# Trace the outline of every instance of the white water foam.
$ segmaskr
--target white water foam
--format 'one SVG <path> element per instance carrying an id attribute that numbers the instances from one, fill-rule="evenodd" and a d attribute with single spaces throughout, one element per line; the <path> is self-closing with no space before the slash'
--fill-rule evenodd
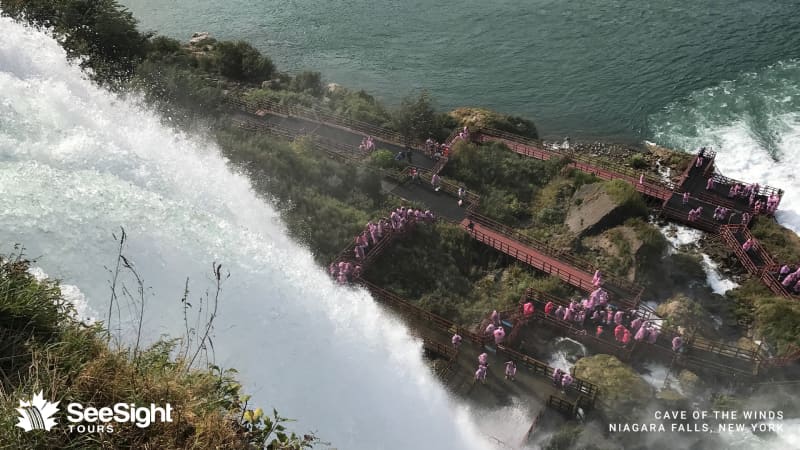
<path id="1" fill-rule="evenodd" d="M 407 448 L 465 449 L 491 447 L 465 408 L 448 396 L 421 359 L 421 348 L 400 322 L 385 314 L 365 291 L 338 287 L 316 266 L 309 252 L 289 240 L 276 212 L 253 192 L 246 177 L 231 172 L 215 146 L 163 127 L 156 115 L 92 85 L 77 68 L 67 63 L 64 51 L 47 35 L 0 17 L 0 202 L 0 241 L 8 245 L 22 243 L 44 271 L 78 288 L 93 311 L 106 311 L 109 294 L 107 266 L 115 261 L 117 244 L 110 236 L 124 226 L 129 238 L 126 252 L 149 287 L 144 319 L 148 341 L 164 333 L 179 335 L 183 326 L 179 304 L 186 276 L 190 278 L 191 299 L 196 305 L 205 290 L 214 287 L 209 274 L 214 260 L 232 274 L 223 287 L 214 345 L 219 366 L 237 368 L 256 405 L 277 408 L 283 415 L 299 420 L 291 426 L 298 431 L 312 430 L 337 447 L 350 449 Z"/>
<path id="2" fill-rule="evenodd" d="M 88 324 L 95 322 L 98 315 L 89 305 L 84 294 L 80 290 L 77 286 L 60 282 L 59 287 L 63 298 L 71 303 L 75 309 L 75 314 L 74 318 Z M 37 281 L 42 281 L 50 278 L 48 274 L 40 267 L 36 266 L 32 266 L 27 270 Z"/>
<path id="3" fill-rule="evenodd" d="M 800 180 L 797 176 L 800 164 L 797 159 L 800 142 L 800 61 L 794 60 L 775 64 L 757 73 L 742 74 L 738 79 L 696 92 L 689 97 L 670 105 L 662 112 L 650 118 L 654 140 L 661 145 L 691 151 L 701 146 L 712 145 L 717 152 L 716 165 L 725 176 L 748 182 L 754 182 L 779 188 L 785 191 L 777 216 L 779 222 L 796 232 L 800 231 Z"/>
<path id="4" fill-rule="evenodd" d="M 702 263 L 706 273 L 707 278 L 707 282 L 712 289 L 713 292 L 718 294 L 723 295 L 728 291 L 739 286 L 738 284 L 731 280 L 723 277 L 719 270 L 719 266 L 706 254 L 702 254 Z"/>
<path id="5" fill-rule="evenodd" d="M 670 244 L 668 252 L 672 254 L 676 253 L 680 249 L 686 247 L 696 247 L 696 244 L 703 235 L 702 231 L 679 225 L 671 224 L 659 228 L 662 234 Z M 715 262 L 705 253 L 701 253 L 702 261 L 701 263 L 706 274 L 706 280 L 713 292 L 723 296 L 727 291 L 739 286 L 732 280 L 724 277 L 719 271 L 719 265 Z"/>

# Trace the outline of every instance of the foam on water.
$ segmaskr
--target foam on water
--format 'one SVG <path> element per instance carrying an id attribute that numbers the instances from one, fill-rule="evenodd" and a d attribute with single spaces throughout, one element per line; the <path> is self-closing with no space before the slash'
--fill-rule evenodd
<path id="1" fill-rule="evenodd" d="M 732 280 L 724 278 L 718 269 L 718 264 L 713 261 L 707 254 L 702 254 L 702 263 L 707 275 L 707 281 L 713 292 L 718 294 L 723 295 L 729 290 L 733 289 L 740 286 Z"/>
<path id="2" fill-rule="evenodd" d="M 77 286 L 60 282 L 59 287 L 64 299 L 70 302 L 75 308 L 75 319 L 88 323 L 92 323 L 97 319 L 98 315 L 89 305 L 84 294 Z M 33 266 L 27 271 L 38 280 L 41 281 L 51 278 L 41 267 Z"/>
<path id="3" fill-rule="evenodd" d="M 679 225 L 671 224 L 659 228 L 662 234 L 666 238 L 670 245 L 668 251 L 674 254 L 681 248 L 694 245 L 703 235 L 702 231 Z M 702 265 L 706 274 L 706 279 L 713 292 L 723 295 L 729 290 L 738 286 L 738 284 L 731 280 L 723 277 L 719 270 L 719 265 L 715 262 L 705 253 L 701 253 L 702 261 Z"/>
<path id="4" fill-rule="evenodd" d="M 785 193 L 777 215 L 778 221 L 796 232 L 800 231 L 800 180 L 796 175 L 800 169 L 800 162 L 797 157 L 800 146 L 800 61 L 793 60 L 775 64 L 755 73 L 742 74 L 739 78 L 693 93 L 687 98 L 669 105 L 664 111 L 650 118 L 652 137 L 660 145 L 691 151 L 701 146 L 712 145 L 717 153 L 716 164 L 724 175 L 747 182 L 754 182 L 783 189 Z"/>
<path id="5" fill-rule="evenodd" d="M 22 243 L 41 269 L 64 282 L 65 294 L 85 299 L 87 314 L 108 308 L 110 274 L 104 267 L 114 265 L 117 244 L 110 236 L 124 226 L 129 238 L 126 254 L 135 263 L 146 284 L 145 335 L 149 341 L 164 333 L 181 334 L 180 302 L 186 277 L 190 277 L 190 299 L 196 303 L 211 286 L 211 261 L 219 261 L 232 275 L 223 288 L 214 344 L 219 365 L 238 368 L 255 403 L 298 420 L 294 427 L 299 431 L 312 430 L 341 449 L 414 448 L 461 449 L 490 447 L 467 411 L 447 395 L 421 359 L 420 343 L 411 337 L 404 326 L 381 310 L 366 292 L 337 286 L 316 266 L 310 253 L 289 240 L 276 212 L 253 192 L 248 179 L 230 170 L 214 145 L 163 127 L 156 115 L 92 85 L 77 68 L 67 64 L 64 51 L 47 35 L 0 17 L 0 184 L 0 243 Z"/>

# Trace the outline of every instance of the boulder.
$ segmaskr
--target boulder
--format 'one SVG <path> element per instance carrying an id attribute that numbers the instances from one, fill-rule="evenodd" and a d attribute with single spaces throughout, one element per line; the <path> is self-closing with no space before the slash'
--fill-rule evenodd
<path id="1" fill-rule="evenodd" d="M 656 309 L 656 314 L 664 319 L 667 325 L 681 327 L 688 329 L 698 329 L 701 333 L 713 331 L 702 325 L 712 323 L 710 315 L 696 302 L 681 294 L 678 294 L 659 305 Z"/>
<path id="2" fill-rule="evenodd" d="M 578 236 L 601 231 L 619 224 L 628 218 L 627 205 L 616 196 L 609 192 L 607 182 L 582 185 L 574 194 L 570 203 L 565 222 L 571 232 Z"/>
<path id="3" fill-rule="evenodd" d="M 205 41 L 212 38 L 211 37 L 210 33 L 206 32 L 194 32 L 188 43 L 192 46 L 199 46 Z"/>
<path id="4" fill-rule="evenodd" d="M 653 388 L 630 367 L 611 355 L 601 354 L 580 359 L 573 368 L 574 376 L 595 384 L 599 387 L 601 400 L 597 406 L 606 416 L 610 420 L 622 420 L 638 417 L 642 410 L 653 397 Z"/>
<path id="5" fill-rule="evenodd" d="M 491 128 L 535 139 L 538 139 L 538 132 L 534 123 L 523 118 L 505 115 L 487 109 L 467 107 L 462 107 L 449 112 L 449 116 L 456 120 L 459 127 L 466 126 L 474 130 L 484 128 Z"/>

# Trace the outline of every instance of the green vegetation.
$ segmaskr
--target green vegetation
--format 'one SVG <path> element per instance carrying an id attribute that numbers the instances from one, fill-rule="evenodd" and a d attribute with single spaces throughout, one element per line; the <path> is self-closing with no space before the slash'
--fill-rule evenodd
<path id="1" fill-rule="evenodd" d="M 684 295 L 680 294 L 659 305 L 655 312 L 664 319 L 664 326 L 671 328 L 676 328 L 681 327 L 690 332 L 696 330 L 701 333 L 710 331 L 700 325 L 707 323 L 707 314 L 701 305 Z"/>
<path id="2" fill-rule="evenodd" d="M 756 299 L 754 314 L 756 331 L 757 335 L 767 341 L 778 355 L 785 354 L 800 347 L 800 305 L 796 300 L 779 297 L 769 296 Z"/>
<path id="3" fill-rule="evenodd" d="M 640 154 L 635 154 L 628 158 L 628 163 L 632 168 L 637 169 L 644 169 L 649 167 L 650 163 Z"/>
<path id="4" fill-rule="evenodd" d="M 800 237 L 792 231 L 779 225 L 776 221 L 763 217 L 759 217 L 752 226 L 751 231 L 753 235 L 762 246 L 772 255 L 776 262 L 782 264 L 786 263 L 793 265 L 800 263 Z"/>
<path id="5" fill-rule="evenodd" d="M 598 406 L 609 421 L 625 421 L 635 417 L 640 417 L 641 409 L 653 396 L 653 390 L 632 368 L 621 362 L 614 356 L 600 354 L 579 359 L 572 370 L 574 376 L 590 382 L 597 385 L 602 393 L 602 402 Z"/>
<path id="6" fill-rule="evenodd" d="M 418 96 L 410 95 L 403 99 L 400 106 L 395 113 L 393 119 L 394 128 L 400 132 L 408 142 L 424 142 L 428 137 L 432 137 L 439 141 L 444 141 L 456 124 L 447 114 L 437 114 L 434 109 L 432 101 L 428 93 L 423 90 Z"/>
<path id="7" fill-rule="evenodd" d="M 285 420 L 276 413 L 267 417 L 261 409 L 250 409 L 234 370 L 223 370 L 215 366 L 194 368 L 189 360 L 178 355 L 188 355 L 176 340 L 159 340 L 148 348 L 113 348 L 108 344 L 108 332 L 98 325 L 87 326 L 73 319 L 75 313 L 70 303 L 63 298 L 57 284 L 52 281 L 38 281 L 28 273 L 29 262 L 18 256 L 0 260 L 0 351 L 0 448 L 53 448 L 76 449 L 103 448 L 169 448 L 294 449 L 309 448 L 317 439 L 312 435 L 298 436 L 285 430 Z M 13 409 L 41 389 L 48 400 L 63 402 L 79 402 L 87 405 L 108 406 L 118 402 L 162 405 L 169 402 L 173 409 L 172 422 L 156 423 L 144 429 L 128 424 L 117 424 L 113 433 L 71 433 L 62 425 L 49 432 L 25 432 L 16 426 L 18 413 Z"/>
<path id="8" fill-rule="evenodd" d="M 486 109 L 478 108 L 459 108 L 450 112 L 449 116 L 455 120 L 458 126 L 467 126 L 471 128 L 490 128 L 515 134 L 534 139 L 538 139 L 538 132 L 533 122 L 519 117 L 507 116 Z"/>
<path id="9" fill-rule="evenodd" d="M 604 189 L 614 200 L 621 208 L 621 212 L 624 216 L 635 217 L 646 217 L 649 211 L 641 195 L 631 184 L 621 180 L 613 180 L 604 182 Z"/>
<path id="10" fill-rule="evenodd" d="M 379 175 L 368 168 L 339 163 L 315 151 L 307 140 L 300 140 L 290 144 L 279 141 L 270 136 L 233 129 L 224 129 L 217 132 L 217 139 L 226 156 L 235 164 L 240 165 L 249 173 L 258 191 L 270 193 L 271 197 L 281 211 L 292 235 L 309 246 L 318 262 L 327 265 L 363 228 L 368 221 L 383 215 L 389 207 L 386 195 L 382 193 Z"/>
<path id="11" fill-rule="evenodd" d="M 415 301 L 424 308 L 463 325 L 469 325 L 481 321 L 492 309 L 505 310 L 517 305 L 526 288 L 532 287 L 542 291 L 564 296 L 570 295 L 573 291 L 556 278 L 538 275 L 525 266 L 508 262 L 505 257 L 473 240 L 457 226 L 439 222 L 434 227 L 419 226 L 409 235 L 397 241 L 366 271 L 365 278 L 405 298 Z"/>
<path id="12" fill-rule="evenodd" d="M 532 216 L 532 204 L 538 191 L 557 175 L 564 163 L 558 160 L 541 161 L 519 155 L 509 150 L 505 145 L 493 143 L 482 146 L 470 143 L 459 142 L 454 147 L 452 156 L 445 169 L 444 175 L 463 185 L 481 194 L 481 212 L 508 225 L 519 226 L 531 220 Z"/>

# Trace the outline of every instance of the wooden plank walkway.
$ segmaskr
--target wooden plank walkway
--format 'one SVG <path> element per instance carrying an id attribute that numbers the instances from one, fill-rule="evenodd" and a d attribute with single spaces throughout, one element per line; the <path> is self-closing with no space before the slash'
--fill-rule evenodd
<path id="1" fill-rule="evenodd" d="M 531 238 L 510 235 L 510 231 L 502 228 L 491 221 L 476 214 L 470 214 L 460 225 L 475 239 L 536 269 L 559 278 L 565 282 L 586 292 L 593 292 L 596 288 L 592 282 L 595 269 L 586 263 L 563 253 L 559 254 L 552 248 Z M 644 289 L 629 282 L 611 277 L 605 277 L 603 288 L 609 292 L 609 298 L 622 307 L 629 309 L 637 308 Z"/>
<path id="2" fill-rule="evenodd" d="M 630 346 L 622 347 L 613 337 L 613 327 L 607 329 L 599 339 L 595 334 L 597 323 L 592 323 L 588 317 L 582 326 L 575 323 L 557 319 L 553 316 L 546 316 L 543 311 L 546 303 L 552 301 L 555 305 L 568 306 L 569 300 L 555 296 L 533 289 L 527 289 L 519 303 L 532 302 L 535 308 L 534 320 L 539 324 L 558 330 L 600 353 L 612 354 L 623 360 L 627 360 L 635 356 L 655 359 L 669 365 L 674 358 L 679 366 L 697 368 L 723 375 L 734 373 L 752 377 L 757 372 L 760 358 L 757 352 L 721 342 L 710 341 L 699 337 L 683 338 L 685 351 L 677 357 L 671 346 L 672 339 L 679 334 L 674 328 L 660 327 L 660 334 L 655 344 L 632 341 Z M 651 309 L 638 309 L 636 315 L 645 321 L 652 320 Z"/>
<path id="3" fill-rule="evenodd" d="M 537 388 L 545 391 L 545 395 L 556 396 L 560 401 L 569 404 L 569 409 L 574 410 L 577 406 L 588 410 L 593 406 L 599 391 L 598 386 L 576 377 L 573 383 L 566 391 L 566 397 L 550 384 L 555 368 L 551 367 L 545 363 L 503 345 L 489 346 L 483 337 L 464 328 L 451 321 L 421 308 L 393 293 L 383 289 L 361 278 L 358 283 L 367 288 L 376 300 L 403 314 L 425 323 L 430 327 L 439 331 L 441 335 L 449 337 L 456 332 L 463 337 L 462 350 L 466 346 L 472 347 L 475 356 L 488 348 L 488 352 L 498 356 L 502 355 L 504 359 L 513 359 L 518 365 L 518 376 L 522 370 L 548 382 L 536 384 Z M 562 403 L 557 409 L 561 410 L 564 405 Z"/>
<path id="4" fill-rule="evenodd" d="M 663 180 L 659 180 L 644 174 L 637 174 L 632 170 L 609 162 L 592 160 L 575 154 L 543 149 L 532 141 L 523 141 L 517 137 L 496 130 L 482 129 L 481 131 L 473 134 L 473 140 L 483 143 L 488 142 L 501 142 L 514 152 L 522 155 L 542 160 L 548 160 L 554 158 L 564 158 L 570 161 L 569 166 L 586 173 L 594 175 L 603 180 L 622 180 L 631 184 L 636 190 L 645 195 L 663 201 L 668 199 L 673 195 L 674 186 Z M 644 179 L 639 183 L 640 175 Z"/>
<path id="5" fill-rule="evenodd" d="M 741 244 L 750 236 L 747 228 L 720 224 L 708 217 L 717 205 L 728 207 L 734 215 L 743 209 L 742 200 L 726 198 L 723 191 L 735 184 L 745 184 L 714 172 L 714 152 L 707 153 L 708 159 L 699 167 L 689 166 L 679 185 L 644 175 L 641 179 L 632 170 L 603 161 L 597 161 L 553 150 L 546 150 L 536 141 L 494 130 L 483 130 L 472 134 L 471 139 L 479 142 L 500 141 L 516 153 L 543 160 L 559 157 L 568 159 L 572 167 L 606 180 L 621 179 L 631 184 L 641 194 L 664 201 L 661 212 L 665 217 L 708 232 L 719 233 L 748 271 L 757 276 L 776 294 L 795 299 L 778 281 L 774 273 L 776 265 L 771 256 L 759 245 L 756 250 L 748 253 L 741 250 Z M 401 138 L 396 132 L 321 111 L 280 105 L 267 102 L 255 104 L 229 98 L 231 105 L 243 111 L 237 118 L 242 128 L 268 132 L 290 139 L 309 134 L 304 123 L 281 125 L 258 119 L 270 114 L 286 117 L 298 117 L 310 122 L 340 130 L 351 138 L 359 138 L 363 133 L 375 136 L 397 149 Z M 477 239 L 538 269 L 557 276 L 568 283 L 588 292 L 595 289 L 591 282 L 593 270 L 580 261 L 554 252 L 546 246 L 515 232 L 511 233 L 503 226 L 488 223 L 476 224 L 469 228 L 469 218 L 460 223 Z M 364 158 L 351 143 L 345 144 L 318 134 L 313 141 L 314 147 L 345 163 L 360 163 Z M 638 306 L 642 293 L 641 289 L 629 283 L 609 278 L 603 286 L 619 306 L 630 308 Z M 697 221 L 688 221 L 687 214 L 695 202 L 704 207 L 703 215 Z M 366 264 L 377 258 L 395 236 L 379 244 L 366 258 Z M 466 211 L 473 222 L 477 216 L 474 212 L 480 198 L 471 193 Z M 678 195 L 685 190 L 689 191 L 693 198 L 689 205 L 679 204 Z M 771 193 L 783 194 L 780 190 L 765 186 L 758 191 L 763 201 Z M 447 162 L 447 157 L 430 166 L 432 173 L 439 173 Z M 713 173 L 717 188 L 705 191 L 705 179 Z M 403 173 L 385 173 L 384 175 L 398 179 L 403 177 Z M 450 145 L 455 141 L 456 129 L 447 140 Z M 456 190 L 456 186 L 445 183 L 448 190 Z M 791 356 L 793 360 L 800 358 L 799 353 Z M 764 360 L 765 367 L 770 365 L 771 360 Z M 345 252 L 354 250 L 349 246 Z M 782 360 L 780 366 L 788 363 Z"/>

